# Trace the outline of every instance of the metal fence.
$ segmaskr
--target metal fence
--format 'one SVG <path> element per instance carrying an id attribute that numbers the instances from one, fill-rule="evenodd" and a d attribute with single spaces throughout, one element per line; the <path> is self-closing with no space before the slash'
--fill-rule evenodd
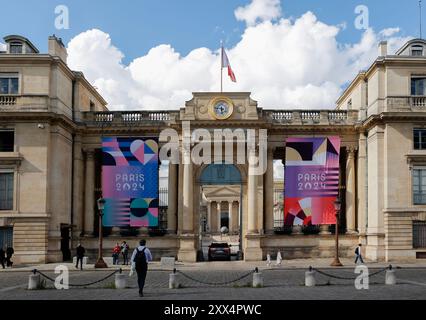
<path id="1" fill-rule="evenodd" d="M 426 248 L 426 221 L 413 221 L 413 247 L 416 248 Z"/>

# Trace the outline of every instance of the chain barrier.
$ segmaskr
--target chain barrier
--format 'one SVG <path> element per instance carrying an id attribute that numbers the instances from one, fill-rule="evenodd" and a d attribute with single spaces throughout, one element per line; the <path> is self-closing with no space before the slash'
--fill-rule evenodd
<path id="1" fill-rule="evenodd" d="M 121 268 L 115 271 L 103 278 L 89 283 L 83 284 L 73 284 L 69 283 L 68 285 L 70 286 L 77 287 L 83 287 L 92 285 L 103 281 L 111 277 L 117 273 L 119 272 L 122 273 L 122 269 Z M 55 279 L 52 278 L 40 271 L 36 269 L 35 269 L 32 271 L 35 275 L 37 273 L 41 275 L 43 277 L 53 282 L 55 282 Z"/>
<path id="2" fill-rule="evenodd" d="M 229 284 L 234 283 L 248 277 L 249 276 L 258 271 L 254 270 L 250 271 L 243 275 L 235 279 L 222 282 L 208 282 L 197 279 L 181 271 L 177 270 L 174 271 L 177 273 L 178 273 L 182 275 L 186 278 L 192 281 L 197 282 L 201 284 L 215 286 L 225 285 Z"/>
<path id="3" fill-rule="evenodd" d="M 310 267 L 309 266 L 309 270 L 313 270 L 317 272 L 322 275 L 332 278 L 344 280 L 354 280 L 358 277 L 357 276 L 351 277 L 346 277 L 334 275 L 327 273 L 316 268 Z M 392 270 L 392 266 L 388 266 L 388 267 L 381 269 L 375 272 L 368 275 L 369 278 L 379 274 L 389 269 L 390 270 Z M 398 268 L 400 268 L 399 266 Z"/>

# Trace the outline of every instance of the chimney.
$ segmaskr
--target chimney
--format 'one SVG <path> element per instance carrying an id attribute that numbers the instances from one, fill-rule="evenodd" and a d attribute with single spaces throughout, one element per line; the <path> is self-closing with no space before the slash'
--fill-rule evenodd
<path id="1" fill-rule="evenodd" d="M 60 58 L 64 63 L 67 63 L 67 52 L 61 38 L 57 38 L 54 34 L 53 36 L 49 36 L 48 43 L 48 53 L 52 56 L 56 56 Z"/>
<path id="2" fill-rule="evenodd" d="M 387 41 L 381 41 L 378 46 L 379 53 L 377 54 L 380 56 L 386 56 L 387 54 Z"/>

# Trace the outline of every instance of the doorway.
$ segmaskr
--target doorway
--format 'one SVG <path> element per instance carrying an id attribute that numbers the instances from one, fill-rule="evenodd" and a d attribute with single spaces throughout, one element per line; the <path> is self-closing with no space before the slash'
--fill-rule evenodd
<path id="1" fill-rule="evenodd" d="M 63 257 L 63 261 L 70 261 L 71 259 L 70 240 L 70 227 L 67 225 L 62 225 L 61 228 L 61 250 Z"/>
<path id="2" fill-rule="evenodd" d="M 208 165 L 202 169 L 199 180 L 200 201 L 198 210 L 200 226 L 200 246 L 206 260 L 208 254 L 209 246 L 214 242 L 227 242 L 231 249 L 231 256 L 236 257 L 238 252 L 242 250 L 240 243 L 241 223 L 240 223 L 242 211 L 242 181 L 240 169 L 236 165 L 223 163 L 224 164 L 212 164 Z"/>

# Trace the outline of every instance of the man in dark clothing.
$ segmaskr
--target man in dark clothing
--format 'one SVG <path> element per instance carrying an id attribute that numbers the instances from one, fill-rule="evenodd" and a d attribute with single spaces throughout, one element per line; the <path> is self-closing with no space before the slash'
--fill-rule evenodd
<path id="1" fill-rule="evenodd" d="M 148 262 L 152 260 L 152 256 L 150 250 L 146 246 L 146 240 L 142 239 L 140 242 L 140 246 L 136 248 L 133 253 L 131 258 L 132 270 L 136 270 L 138 278 L 139 296 L 143 298 L 143 290 L 147 273 L 148 267 Z"/>
<path id="2" fill-rule="evenodd" d="M 125 242 L 127 241 L 123 241 L 123 242 L 121 246 L 121 250 L 123 258 L 123 265 L 128 265 L 128 257 L 129 245 Z"/>
<path id="3" fill-rule="evenodd" d="M 4 265 L 5 257 L 5 252 L 2 247 L 1 249 L 0 247 L 0 264 L 1 264 L 3 269 L 5 269 L 5 263 Z"/>
<path id="4" fill-rule="evenodd" d="M 14 249 L 11 247 L 7 247 L 6 252 L 6 263 L 7 267 L 12 267 L 13 263 L 11 260 L 12 256 L 14 253 Z"/>
<path id="5" fill-rule="evenodd" d="M 83 263 L 83 259 L 85 254 L 85 250 L 83 246 L 79 243 L 76 249 L 76 268 L 78 268 L 78 264 L 80 261 L 80 269 L 83 270 L 83 266 L 82 268 Z"/>

